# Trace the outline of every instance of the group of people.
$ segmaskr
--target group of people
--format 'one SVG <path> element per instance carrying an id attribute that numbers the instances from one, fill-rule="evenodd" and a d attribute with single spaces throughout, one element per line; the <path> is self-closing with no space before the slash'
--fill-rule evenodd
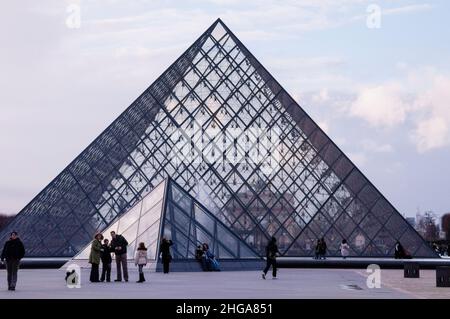
<path id="1" fill-rule="evenodd" d="M 90 282 L 98 282 L 111 281 L 111 270 L 112 258 L 111 254 L 114 253 L 116 262 L 117 272 L 116 282 L 122 282 L 122 271 L 123 273 L 123 277 L 126 282 L 128 281 L 127 252 L 128 241 L 121 235 L 116 234 L 114 231 L 111 231 L 111 242 L 107 239 L 105 239 L 101 233 L 97 233 L 94 237 L 94 239 L 91 244 L 91 249 L 89 257 L 89 262 L 91 265 Z M 102 264 L 102 273 L 100 278 L 99 274 L 99 269 L 100 261 Z"/>
<path id="2" fill-rule="evenodd" d="M 117 273 L 116 283 L 122 281 L 122 273 L 125 281 L 128 282 L 127 253 L 128 241 L 123 236 L 111 231 L 111 243 L 108 239 L 104 239 L 102 233 L 97 233 L 92 241 L 89 262 L 91 265 L 90 282 L 111 282 L 111 270 L 112 258 L 111 254 L 115 254 Z M 6 259 L 8 290 L 15 290 L 17 279 L 17 275 L 20 263 L 25 254 L 25 248 L 16 231 L 11 232 L 9 240 L 5 243 L 1 256 L 2 264 Z M 216 271 L 220 270 L 219 263 L 206 242 L 196 248 L 196 258 L 201 264 L 204 271 Z M 272 266 L 272 277 L 276 280 L 277 272 L 276 256 L 280 254 L 275 237 L 272 237 L 266 247 L 266 266 L 263 271 L 262 278 L 265 279 L 268 271 Z M 148 264 L 148 258 L 147 249 L 144 242 L 139 243 L 134 256 L 135 265 L 138 266 L 139 276 L 138 283 L 145 282 L 143 268 Z M 165 274 L 169 273 L 169 265 L 172 259 L 170 248 L 174 243 L 170 240 L 163 238 L 160 245 L 160 254 L 163 264 L 163 271 Z M 325 259 L 327 249 L 327 245 L 324 238 L 320 238 L 317 242 L 315 249 L 315 259 Z M 412 258 L 405 248 L 397 241 L 394 251 L 394 257 L 398 259 Z M 350 246 L 344 238 L 340 245 L 340 250 L 341 254 L 344 259 L 350 254 Z M 99 274 L 99 268 L 100 262 L 103 264 L 101 276 Z"/>
<path id="3" fill-rule="evenodd" d="M 111 231 L 111 243 L 108 239 L 104 239 L 101 233 L 96 234 L 91 244 L 91 249 L 89 257 L 89 262 L 91 266 L 90 281 L 94 283 L 97 282 L 111 282 L 111 274 L 112 254 L 116 255 L 115 256 L 117 271 L 117 278 L 113 281 L 118 282 L 122 282 L 122 272 L 123 274 L 123 279 L 128 283 L 127 247 L 129 243 L 124 236 L 117 234 L 113 231 Z M 137 283 L 141 283 L 146 282 L 143 269 L 148 264 L 148 256 L 147 249 L 144 242 L 140 242 L 134 255 L 134 262 L 138 269 L 139 278 Z M 169 273 L 169 264 L 171 261 L 172 257 L 170 253 L 170 246 L 173 245 L 173 241 L 163 238 L 160 247 L 160 254 L 162 258 L 164 273 Z M 100 277 L 99 270 L 100 261 L 102 264 L 102 272 Z"/>
<path id="4" fill-rule="evenodd" d="M 203 243 L 203 244 L 198 246 L 196 250 L 195 255 L 196 258 L 201 264 L 203 271 L 220 271 L 220 267 L 219 263 L 212 252 L 210 251 L 209 246 L 207 243 Z"/>

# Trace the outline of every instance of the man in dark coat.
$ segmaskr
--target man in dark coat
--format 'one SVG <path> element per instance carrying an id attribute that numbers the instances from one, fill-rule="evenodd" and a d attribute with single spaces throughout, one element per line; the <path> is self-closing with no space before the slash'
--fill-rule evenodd
<path id="1" fill-rule="evenodd" d="M 266 275 L 270 267 L 271 265 L 272 267 L 272 276 L 274 280 L 276 278 L 277 270 L 276 260 L 276 256 L 279 252 L 276 242 L 276 238 L 274 237 L 273 236 L 266 247 L 266 266 L 264 270 L 263 269 L 262 278 L 266 280 Z"/>
<path id="2" fill-rule="evenodd" d="M 10 234 L 10 238 L 5 244 L 1 255 L 1 259 L 2 263 L 6 258 L 7 279 L 8 283 L 8 290 L 14 291 L 16 286 L 17 280 L 17 276 L 20 260 L 24 257 L 25 253 L 25 249 L 23 243 L 19 238 L 17 232 L 13 232 Z"/>
<path id="3" fill-rule="evenodd" d="M 101 257 L 102 265 L 102 272 L 100 281 L 103 282 L 105 281 L 105 277 L 107 282 L 110 282 L 111 274 L 111 269 L 112 259 L 111 255 L 112 251 L 108 239 L 104 239 L 104 241 L 102 247 Z"/>
<path id="4" fill-rule="evenodd" d="M 163 272 L 165 273 L 169 273 L 169 265 L 171 261 L 172 257 L 170 253 L 170 246 L 174 245 L 172 244 L 174 243 L 170 240 L 167 240 L 167 239 L 163 237 L 160 248 L 160 254 L 162 258 L 163 266 Z"/>
<path id="5" fill-rule="evenodd" d="M 112 251 L 114 251 L 115 255 L 117 270 L 117 279 L 114 281 L 122 282 L 122 271 L 121 266 L 123 269 L 123 273 L 125 281 L 128 282 L 127 256 L 127 249 L 128 243 L 126 239 L 121 235 L 116 234 L 114 231 L 111 231 L 111 238 L 112 236 L 111 247 Z"/>

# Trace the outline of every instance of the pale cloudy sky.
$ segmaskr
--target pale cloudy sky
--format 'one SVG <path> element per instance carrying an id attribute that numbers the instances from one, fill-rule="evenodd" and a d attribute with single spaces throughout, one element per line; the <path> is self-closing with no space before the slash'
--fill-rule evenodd
<path id="1" fill-rule="evenodd" d="M 15 214 L 25 205 L 108 125 L 147 87 L 219 16 L 278 80 L 300 103 L 396 207 L 404 214 L 411 216 L 418 210 L 432 210 L 439 214 L 450 211 L 449 180 L 450 174 L 450 3 L 446 0 L 427 1 L 409 0 L 374 1 L 356 0 L 215 0 L 200 1 L 137 0 L 8 0 L 1 3 L 0 19 L 0 212 Z M 373 3 L 381 9 L 380 28 L 367 28 L 368 10 Z M 80 7 L 80 28 L 69 28 L 71 20 L 71 9 Z"/>

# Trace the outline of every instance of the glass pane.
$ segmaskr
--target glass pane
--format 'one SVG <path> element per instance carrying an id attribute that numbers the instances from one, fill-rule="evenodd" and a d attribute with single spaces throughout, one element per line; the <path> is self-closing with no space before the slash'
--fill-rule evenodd
<path id="1" fill-rule="evenodd" d="M 137 222 L 140 216 L 141 206 L 141 205 L 142 204 L 138 203 L 120 218 L 118 228 L 118 233 L 123 233 L 131 224 Z"/>
<path id="2" fill-rule="evenodd" d="M 211 233 L 215 232 L 214 231 L 214 225 L 215 223 L 213 219 L 198 206 L 194 204 L 195 220 L 204 227 Z"/>
<path id="3" fill-rule="evenodd" d="M 164 182 L 162 183 L 161 183 L 153 190 L 147 195 L 145 196 L 143 200 L 142 215 L 149 210 L 163 199 L 165 186 L 165 182 Z"/>
<path id="4" fill-rule="evenodd" d="M 171 204 L 174 214 L 173 213 L 173 218 L 177 227 L 184 233 L 182 234 L 187 234 L 189 233 L 189 229 L 190 221 L 188 217 L 179 209 Z"/>
<path id="5" fill-rule="evenodd" d="M 161 218 L 161 214 L 162 206 L 163 202 L 161 201 L 156 205 L 149 211 L 144 214 L 146 215 L 142 215 L 139 221 L 139 230 L 138 235 L 142 234 L 146 229 L 152 225 Z"/>
<path id="6" fill-rule="evenodd" d="M 222 225 L 217 225 L 217 239 L 220 243 L 226 247 L 236 256 L 238 255 L 238 243 L 237 238 L 231 235 L 231 234 L 228 230 L 224 229 Z"/>

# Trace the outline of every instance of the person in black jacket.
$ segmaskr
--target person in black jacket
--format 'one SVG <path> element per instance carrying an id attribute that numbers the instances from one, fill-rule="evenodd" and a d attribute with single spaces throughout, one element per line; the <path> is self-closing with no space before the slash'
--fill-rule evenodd
<path id="1" fill-rule="evenodd" d="M 327 245 L 325 240 L 326 239 L 322 237 L 321 240 L 321 244 L 319 248 L 319 259 L 326 259 Z"/>
<path id="2" fill-rule="evenodd" d="M 102 247 L 101 257 L 102 265 L 102 272 L 100 281 L 103 282 L 105 281 L 110 282 L 111 274 L 111 269 L 112 259 L 111 255 L 112 251 L 108 239 L 104 239 Z"/>
<path id="3" fill-rule="evenodd" d="M 119 282 L 122 281 L 122 272 L 121 266 L 123 269 L 123 273 L 125 281 L 128 282 L 128 278 L 127 257 L 127 249 L 128 243 L 126 239 L 121 235 L 116 234 L 114 231 L 111 231 L 111 238 L 112 236 L 111 247 L 112 251 L 114 251 L 115 255 L 117 270 L 117 278 L 115 281 Z"/>
<path id="4" fill-rule="evenodd" d="M 172 257 L 170 253 L 170 246 L 174 245 L 172 244 L 174 243 L 170 240 L 168 240 L 164 237 L 163 236 L 162 241 L 160 247 L 160 255 L 162 255 L 163 268 L 163 272 L 165 273 L 169 273 L 169 265 L 172 259 Z"/>
<path id="5" fill-rule="evenodd" d="M 272 267 L 272 275 L 273 279 L 276 279 L 277 269 L 276 261 L 276 257 L 279 252 L 276 242 L 276 238 L 274 237 L 273 236 L 266 247 L 266 266 L 264 270 L 263 269 L 262 278 L 266 280 L 266 275 L 270 267 L 271 265 Z"/>
<path id="6" fill-rule="evenodd" d="M 10 239 L 5 243 L 1 256 L 2 263 L 6 259 L 7 278 L 8 284 L 8 290 L 14 291 L 16 286 L 17 280 L 17 276 L 20 260 L 24 257 L 25 253 L 25 249 L 23 243 L 19 238 L 17 232 L 13 231 L 10 235 Z"/>

